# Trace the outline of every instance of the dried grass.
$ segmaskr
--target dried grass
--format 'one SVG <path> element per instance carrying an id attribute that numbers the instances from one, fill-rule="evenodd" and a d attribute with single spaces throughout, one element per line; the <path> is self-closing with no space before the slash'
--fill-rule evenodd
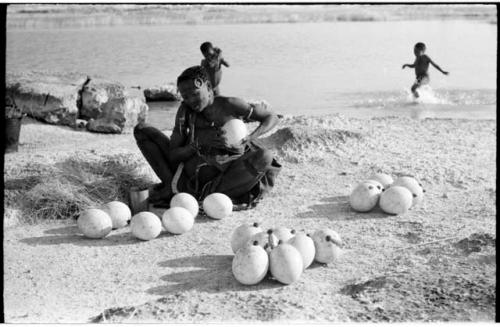
<path id="1" fill-rule="evenodd" d="M 76 219 L 82 210 L 92 207 L 97 207 L 109 201 L 116 200 L 128 203 L 128 191 L 131 186 L 146 186 L 152 184 L 151 177 L 144 174 L 144 162 L 138 157 L 134 155 L 121 155 L 117 156 L 100 157 L 95 159 L 72 157 L 56 165 L 57 173 L 42 177 L 39 182 L 25 194 L 23 209 L 27 221 L 33 223 L 40 220 L 53 219 Z"/>
<path id="2" fill-rule="evenodd" d="M 80 211 L 84 208 L 96 205 L 96 203 L 86 195 L 82 188 L 77 185 L 72 184 L 64 180 L 47 178 L 33 188 L 26 194 L 24 210 L 29 222 L 35 222 L 41 219 L 58 219 L 77 218 Z"/>

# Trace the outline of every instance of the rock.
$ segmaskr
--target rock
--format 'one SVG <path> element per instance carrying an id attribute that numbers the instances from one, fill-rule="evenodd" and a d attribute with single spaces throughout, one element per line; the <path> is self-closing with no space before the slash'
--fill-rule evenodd
<path id="1" fill-rule="evenodd" d="M 31 72 L 27 73 L 8 73 L 6 76 L 6 93 L 11 96 L 24 113 L 32 117 L 43 121 L 52 124 L 75 126 L 76 120 L 78 117 L 78 109 L 77 105 L 78 93 L 86 78 L 85 74 L 75 73 L 58 73 L 36 72 Z"/>
<path id="2" fill-rule="evenodd" d="M 95 132 L 106 133 L 130 133 L 136 124 L 145 122 L 148 110 L 147 104 L 140 98 L 136 97 L 125 96 L 123 97 L 111 99 L 102 105 L 102 111 L 96 119 L 90 119 L 87 125 L 87 130 Z"/>
<path id="3" fill-rule="evenodd" d="M 109 121 L 105 119 L 100 119 L 96 120 L 94 119 L 90 119 L 87 124 L 86 127 L 88 131 L 101 133 L 105 133 L 120 134 L 122 130 L 121 129 L 117 124 L 111 121 Z"/>
<path id="4" fill-rule="evenodd" d="M 81 101 L 80 118 L 86 119 L 90 119 L 87 126 L 87 130 L 95 132 L 106 133 L 115 133 L 130 132 L 134 126 L 141 122 L 145 121 L 148 108 L 142 97 L 135 96 L 130 94 L 121 83 L 108 80 L 101 78 L 91 78 L 83 87 L 81 93 Z"/>
<path id="5" fill-rule="evenodd" d="M 91 78 L 83 87 L 81 93 L 81 101 L 80 118 L 85 119 L 97 119 L 102 113 L 104 104 L 108 102 L 110 99 L 121 98 L 128 96 L 128 94 L 124 86 L 120 83 L 107 80 L 100 78 Z"/>
<path id="6" fill-rule="evenodd" d="M 146 101 L 180 101 L 181 97 L 177 90 L 177 86 L 172 83 L 160 86 L 156 86 L 149 88 L 144 89 L 143 93 Z"/>
<path id="7" fill-rule="evenodd" d="M 76 120 L 76 125 L 75 123 L 76 128 L 80 129 L 85 128 L 88 123 L 88 121 L 87 120 L 77 119 Z"/>
<path id="8" fill-rule="evenodd" d="M 131 95 L 121 83 L 100 78 L 88 77 L 85 73 L 29 72 L 27 73 L 11 73 L 7 75 L 6 92 L 24 113 L 32 117 L 52 124 L 63 125 L 68 125 L 75 128 L 83 128 L 88 119 L 87 130 L 96 132 L 111 133 L 130 132 L 136 124 L 145 121 L 148 107 L 141 96 Z"/>

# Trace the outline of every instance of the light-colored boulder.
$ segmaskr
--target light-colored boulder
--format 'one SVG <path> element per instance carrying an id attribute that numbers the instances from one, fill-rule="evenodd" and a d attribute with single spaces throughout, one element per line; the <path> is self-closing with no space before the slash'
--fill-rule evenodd
<path id="1" fill-rule="evenodd" d="M 87 130 L 95 132 L 110 133 L 126 133 L 132 131 L 133 127 L 146 119 L 148 108 L 142 95 L 138 96 L 129 93 L 121 83 L 105 79 L 101 77 L 90 77 L 82 73 L 34 72 L 27 72 L 23 73 L 9 73 L 6 77 L 6 94 L 12 97 L 22 112 L 34 118 L 53 124 L 70 126 L 76 128 L 82 128 L 88 119 Z"/>
<path id="2" fill-rule="evenodd" d="M 178 92 L 176 85 L 172 83 L 160 86 L 156 86 L 149 88 L 144 88 L 144 96 L 147 101 L 177 101 L 181 100 L 181 96 Z"/>
<path id="3" fill-rule="evenodd" d="M 79 111 L 77 105 L 78 93 L 86 79 L 86 75 L 79 73 L 27 72 L 25 73 L 10 73 L 6 74 L 6 93 L 12 97 L 21 110 L 29 116 L 53 124 L 75 126 Z"/>
<path id="4" fill-rule="evenodd" d="M 120 134 L 122 130 L 117 124 L 111 121 L 104 119 L 90 119 L 87 124 L 86 127 L 88 131 L 102 133 Z"/>
<path id="5" fill-rule="evenodd" d="M 121 83 L 103 79 L 101 78 L 94 78 L 92 76 L 82 88 L 81 93 L 81 101 L 80 118 L 85 119 L 91 119 L 89 118 L 97 119 L 102 113 L 104 104 L 112 99 L 125 97 L 129 95 L 125 88 Z"/>
<path id="6" fill-rule="evenodd" d="M 86 127 L 90 131 L 104 133 L 129 133 L 133 130 L 134 126 L 145 121 L 147 116 L 148 108 L 147 104 L 142 99 L 137 97 L 127 96 L 123 97 L 111 99 L 102 105 L 102 111 L 96 119 L 90 119 Z"/>

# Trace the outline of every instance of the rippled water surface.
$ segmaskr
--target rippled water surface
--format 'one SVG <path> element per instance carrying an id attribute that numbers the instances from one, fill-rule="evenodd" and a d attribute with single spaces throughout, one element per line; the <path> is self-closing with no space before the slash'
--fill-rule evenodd
<path id="1" fill-rule="evenodd" d="M 426 112 L 435 117 L 496 118 L 496 81 L 497 25 L 488 23 L 465 21 L 393 21 L 389 22 L 346 22 L 278 24 L 123 26 L 89 29 L 7 30 L 7 71 L 39 70 L 76 71 L 107 76 L 129 86 L 138 85 L 145 87 L 174 81 L 183 68 L 200 63 L 201 57 L 199 45 L 208 39 L 221 48 L 231 68 L 224 68 L 221 89 L 223 94 L 252 99 L 266 99 L 278 111 L 285 114 L 321 114 L 339 112 L 352 116 L 381 115 L 418 115 Z M 415 77 L 411 69 L 401 70 L 402 63 L 413 63 L 413 45 L 420 41 L 427 43 L 427 54 L 451 75 L 445 76 L 431 67 L 431 87 L 421 101 L 416 102 L 409 95 L 409 89 Z M 175 104 L 151 106 L 153 111 L 174 111 Z"/>

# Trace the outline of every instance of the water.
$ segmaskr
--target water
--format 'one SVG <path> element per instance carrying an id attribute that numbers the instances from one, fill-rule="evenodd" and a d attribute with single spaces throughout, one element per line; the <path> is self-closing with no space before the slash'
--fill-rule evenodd
<path id="1" fill-rule="evenodd" d="M 338 112 L 351 116 L 407 115 L 418 118 L 431 117 L 496 118 L 496 87 L 497 25 L 488 23 L 467 21 L 392 21 L 388 22 L 344 22 L 277 24 L 126 26 L 88 29 L 7 30 L 7 71 L 40 70 L 75 71 L 102 75 L 121 82 L 128 86 L 140 85 L 146 87 L 174 81 L 183 69 L 199 63 L 201 59 L 199 45 L 208 39 L 220 47 L 231 68 L 224 68 L 221 88 L 222 94 L 251 99 L 265 99 L 272 104 L 276 111 L 283 114 L 325 114 Z M 414 101 L 409 94 L 409 89 L 414 80 L 414 72 L 410 69 L 401 70 L 402 64 L 414 62 L 413 45 L 419 41 L 427 43 L 427 55 L 451 75 L 445 76 L 430 66 L 431 87 L 421 101 Z M 178 104 L 159 103 L 150 106 L 154 118 L 171 119 Z"/>

